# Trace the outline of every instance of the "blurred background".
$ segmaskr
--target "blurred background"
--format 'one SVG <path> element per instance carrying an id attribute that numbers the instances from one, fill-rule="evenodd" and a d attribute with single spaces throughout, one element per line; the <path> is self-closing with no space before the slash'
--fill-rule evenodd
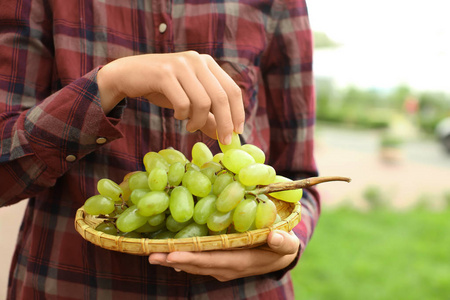
<path id="1" fill-rule="evenodd" d="M 352 183 L 328 183 L 318 186 L 322 196 L 322 214 L 313 237 L 293 273 L 296 299 L 450 299 L 450 118 L 450 58 L 450 31 L 445 1 L 387 0 L 369 1 L 347 0 L 308 0 L 311 25 L 315 34 L 315 48 L 314 67 L 317 91 L 316 159 L 321 175 L 341 175 L 351 177 Z"/>
<path id="2" fill-rule="evenodd" d="M 450 148 L 450 125 L 444 121 L 450 116 L 450 32 L 446 1 L 390 0 L 367 1 L 349 0 L 308 0 L 311 25 L 315 33 L 315 48 L 314 69 L 316 77 L 317 101 L 316 159 L 321 175 L 339 175 L 351 177 L 352 183 L 326 183 L 319 186 L 322 197 L 322 215 L 315 233 L 299 264 L 292 272 L 297 299 L 450 299 Z M 0 210 L 0 254 L 0 292 L 5 291 L 8 270 L 25 202 Z"/>

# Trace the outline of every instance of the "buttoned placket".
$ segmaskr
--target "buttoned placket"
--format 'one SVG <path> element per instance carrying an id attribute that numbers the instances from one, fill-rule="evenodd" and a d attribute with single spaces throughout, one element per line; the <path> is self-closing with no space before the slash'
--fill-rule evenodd
<path id="1" fill-rule="evenodd" d="M 159 42 L 155 43 L 160 46 L 155 50 L 163 53 L 170 53 L 174 51 L 173 42 L 172 21 L 172 17 L 171 13 L 172 9 L 172 1 L 165 1 L 157 3 L 155 0 L 154 4 L 154 8 L 158 9 L 159 13 L 154 21 L 154 27 L 155 40 Z M 161 108 L 161 131 L 162 135 L 161 146 L 163 148 L 170 146 L 175 146 L 173 143 L 177 141 L 172 141 L 173 134 L 167 134 L 173 126 L 172 124 L 174 121 L 173 117 L 167 117 L 168 109 L 164 108 Z"/>

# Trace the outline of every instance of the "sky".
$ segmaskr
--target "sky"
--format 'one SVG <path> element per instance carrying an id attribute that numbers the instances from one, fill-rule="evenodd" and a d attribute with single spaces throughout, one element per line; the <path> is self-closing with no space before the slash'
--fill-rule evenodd
<path id="1" fill-rule="evenodd" d="M 450 22 L 448 15 L 450 4 L 449 0 L 429 0 L 425 1 L 411 0 L 379 0 L 375 1 L 351 0 L 307 0 L 312 30 L 325 32 L 329 37 L 342 45 L 339 49 L 329 50 L 315 50 L 315 71 L 317 76 L 333 77 L 338 85 L 356 84 L 366 87 L 386 89 L 403 84 L 408 85 L 417 90 L 438 90 L 450 92 Z"/>

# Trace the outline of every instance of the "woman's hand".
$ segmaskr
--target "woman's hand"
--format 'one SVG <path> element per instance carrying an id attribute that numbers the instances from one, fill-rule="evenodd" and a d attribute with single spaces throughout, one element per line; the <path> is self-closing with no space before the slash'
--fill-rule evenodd
<path id="1" fill-rule="evenodd" d="M 285 268 L 295 259 L 299 250 L 299 240 L 293 232 L 276 231 L 270 233 L 268 239 L 268 246 L 250 249 L 240 250 L 193 252 L 154 253 L 149 256 L 149 263 L 175 268 L 175 270 L 200 275 L 209 275 L 220 281 L 228 281 L 238 278 L 269 273 Z"/>
<path id="2" fill-rule="evenodd" d="M 232 131 L 242 134 L 245 116 L 241 91 L 239 87 L 215 61 L 211 56 L 199 54 L 193 51 L 165 54 L 149 54 L 126 57 L 115 60 L 101 68 L 97 75 L 97 79 L 102 107 L 107 114 L 112 109 L 125 97 L 144 97 L 152 103 L 161 107 L 174 109 L 174 117 L 179 120 L 189 119 L 185 128 L 191 132 L 200 130 L 212 138 L 218 138 L 224 144 L 230 144 Z"/>

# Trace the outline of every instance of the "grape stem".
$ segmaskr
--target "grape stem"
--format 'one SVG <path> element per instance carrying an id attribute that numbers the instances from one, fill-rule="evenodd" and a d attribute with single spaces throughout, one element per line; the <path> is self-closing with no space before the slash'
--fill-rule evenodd
<path id="1" fill-rule="evenodd" d="M 222 161 L 221 159 L 219 162 L 223 169 L 217 172 L 216 171 L 216 175 L 217 175 L 222 172 L 225 171 L 231 173 L 234 177 L 235 173 L 234 173 L 225 167 L 225 166 Z"/>
<path id="2" fill-rule="evenodd" d="M 265 203 L 266 201 L 261 198 L 257 195 L 255 195 L 255 198 L 258 203 L 262 202 Z"/>
<path id="3" fill-rule="evenodd" d="M 265 194 L 282 191 L 298 189 L 313 186 L 321 183 L 335 181 L 345 181 L 350 183 L 351 179 L 347 177 L 337 176 L 324 176 L 322 177 L 313 177 L 295 181 L 281 182 L 274 183 L 246 192 L 247 194 L 251 194 L 256 196 L 261 194 Z"/>
<path id="4" fill-rule="evenodd" d="M 121 205 L 120 203 L 119 205 L 123 210 L 129 207 L 126 202 L 121 193 L 119 196 L 122 201 Z"/>
<path id="5" fill-rule="evenodd" d="M 111 221 L 109 222 L 114 223 L 113 220 L 115 220 L 119 217 L 116 216 L 112 217 L 105 215 L 101 214 L 96 217 L 99 219 L 107 219 L 104 221 Z"/>

